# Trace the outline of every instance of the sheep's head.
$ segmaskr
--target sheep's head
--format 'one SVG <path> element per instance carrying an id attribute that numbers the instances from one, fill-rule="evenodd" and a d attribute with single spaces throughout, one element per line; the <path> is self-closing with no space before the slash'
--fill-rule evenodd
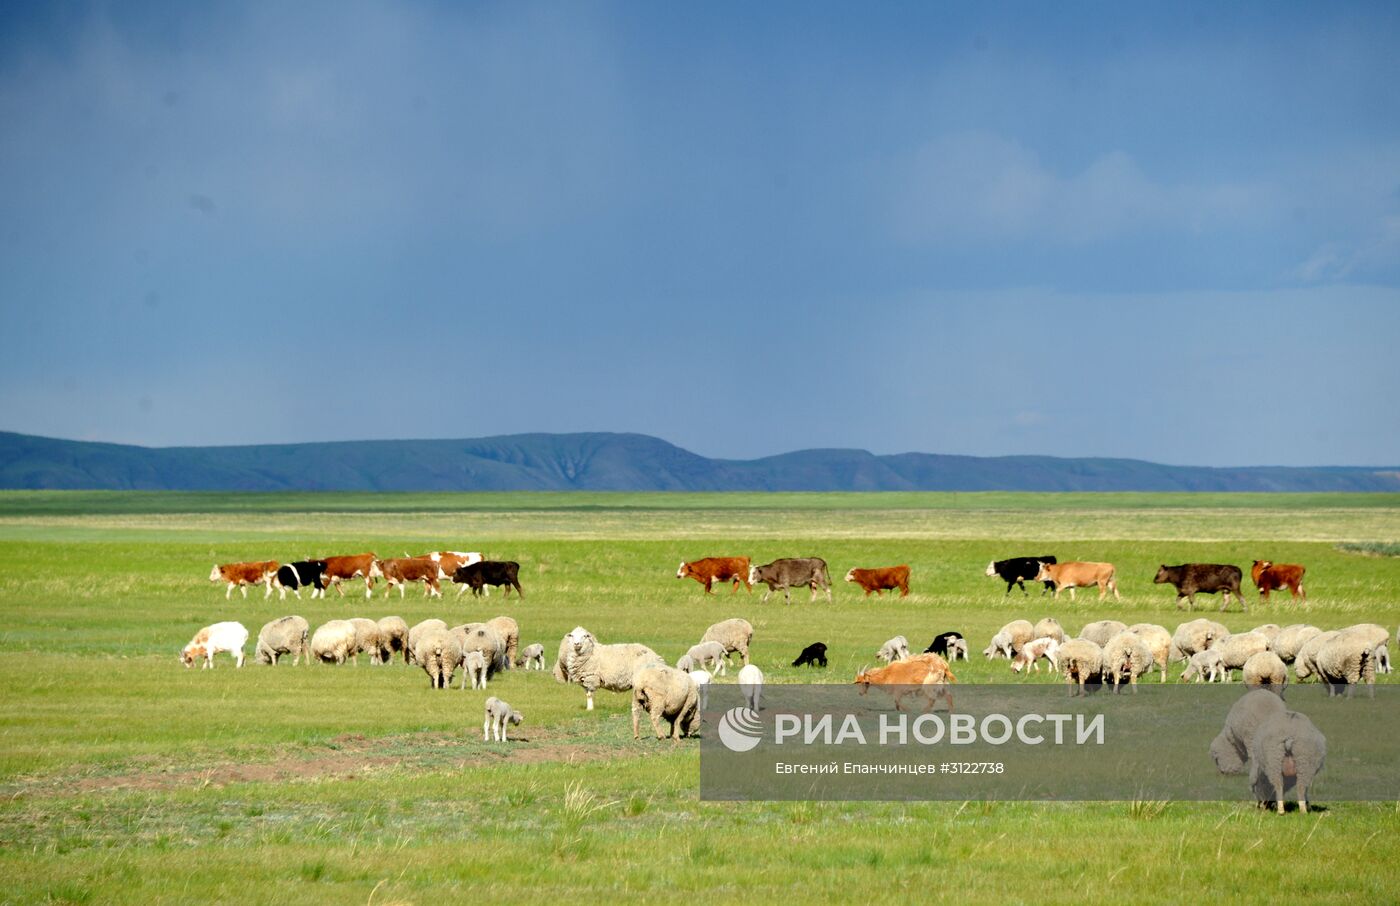
<path id="1" fill-rule="evenodd" d="M 206 649 L 203 645 L 190 644 L 182 651 L 181 660 L 186 668 L 191 668 L 196 661 L 206 658 Z"/>
<path id="2" fill-rule="evenodd" d="M 596 639 L 590 632 L 580 626 L 571 631 L 568 636 L 568 647 L 575 656 L 586 656 L 591 653 L 596 645 Z"/>
<path id="3" fill-rule="evenodd" d="M 509 716 L 509 720 L 511 724 L 518 725 L 522 723 L 523 719 L 523 714 L 515 710 L 511 710 Z"/>

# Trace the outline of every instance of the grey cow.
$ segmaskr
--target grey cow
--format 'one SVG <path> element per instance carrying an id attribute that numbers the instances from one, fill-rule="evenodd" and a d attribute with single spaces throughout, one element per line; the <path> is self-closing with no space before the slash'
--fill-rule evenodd
<path id="1" fill-rule="evenodd" d="M 832 600 L 830 580 L 826 561 L 820 558 L 782 558 L 761 566 L 751 566 L 749 573 L 749 584 L 763 583 L 769 587 L 760 602 L 766 602 L 773 591 L 780 589 L 784 591 L 785 603 L 791 603 L 789 588 L 807 586 L 812 591 L 809 600 L 814 600 L 818 589 L 825 590 L 828 602 Z"/>

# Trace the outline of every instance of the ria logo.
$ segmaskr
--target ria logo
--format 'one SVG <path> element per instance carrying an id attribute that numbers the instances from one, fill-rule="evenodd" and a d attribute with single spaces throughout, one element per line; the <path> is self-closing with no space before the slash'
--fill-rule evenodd
<path id="1" fill-rule="evenodd" d="M 756 711 L 740 706 L 726 711 L 721 717 L 718 724 L 718 735 L 722 743 L 731 751 L 740 753 L 752 750 L 759 744 L 762 733 L 761 721 Z"/>

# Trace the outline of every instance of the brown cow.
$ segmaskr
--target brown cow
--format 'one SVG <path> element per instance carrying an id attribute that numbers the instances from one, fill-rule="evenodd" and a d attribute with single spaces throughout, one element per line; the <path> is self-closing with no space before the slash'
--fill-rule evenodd
<path id="1" fill-rule="evenodd" d="M 441 551 L 435 551 L 421 556 L 439 563 L 439 580 L 450 580 L 457 569 L 461 566 L 482 561 L 484 556 L 479 552 Z"/>
<path id="2" fill-rule="evenodd" d="M 883 590 L 899 589 L 902 597 L 909 595 L 909 581 L 910 569 L 908 565 L 897 565 L 899 566 L 866 569 L 856 568 L 850 569 L 844 578 L 847 583 L 856 583 L 863 589 L 867 598 L 872 591 L 879 597 Z"/>
<path id="3" fill-rule="evenodd" d="M 247 586 L 261 583 L 265 585 L 265 599 L 269 597 L 272 591 L 272 584 L 280 565 L 277 561 L 257 561 L 214 565 L 209 578 L 211 582 L 227 582 L 226 599 L 230 599 L 232 590 L 236 587 L 240 589 L 242 596 L 246 598 Z"/>
<path id="4" fill-rule="evenodd" d="M 377 557 L 373 552 L 355 555 L 325 557 L 324 581 L 335 587 L 339 595 L 344 596 L 344 592 L 340 585 L 340 581 L 361 577 L 365 578 L 365 593 L 367 598 L 372 596 L 373 577 L 371 573 Z"/>
<path id="5" fill-rule="evenodd" d="M 1276 564 L 1269 561 L 1254 560 L 1252 567 L 1251 574 L 1263 600 L 1267 602 L 1270 591 L 1288 588 L 1293 598 L 1301 597 L 1306 602 L 1306 592 L 1303 586 L 1305 567 L 1297 564 Z"/>
<path id="6" fill-rule="evenodd" d="M 1121 600 L 1116 583 L 1116 571 L 1113 564 L 1098 562 L 1076 562 L 1054 564 L 1042 562 L 1035 580 L 1053 582 L 1055 587 L 1054 597 L 1057 598 L 1062 588 L 1070 588 L 1071 600 L 1075 600 L 1075 587 L 1088 587 L 1097 585 L 1100 591 L 1100 600 L 1104 600 L 1111 589 L 1116 600 Z"/>
<path id="7" fill-rule="evenodd" d="M 404 596 L 406 584 L 421 580 L 425 587 L 425 595 L 441 596 L 439 584 L 439 563 L 427 557 L 406 557 L 376 560 L 372 563 L 369 578 L 385 578 L 390 590 L 397 587 L 400 592 L 401 600 Z"/>
<path id="8" fill-rule="evenodd" d="M 690 562 L 681 562 L 676 575 L 677 579 L 692 578 L 703 585 L 706 594 L 712 593 L 712 583 L 717 582 L 732 582 L 731 594 L 736 593 L 741 582 L 749 592 L 753 589 L 749 581 L 750 561 L 748 557 L 712 557 Z"/>
<path id="9" fill-rule="evenodd" d="M 896 710 L 902 710 L 902 697 L 912 694 L 921 695 L 925 700 L 924 713 L 930 711 L 939 697 L 944 699 L 951 713 L 953 705 L 951 690 L 946 688 L 947 684 L 956 683 L 956 679 L 945 660 L 937 654 L 923 653 L 875 670 L 865 669 L 859 673 L 853 682 L 861 687 L 861 696 L 867 694 L 871 684 L 887 687 L 886 691 L 893 697 Z"/>

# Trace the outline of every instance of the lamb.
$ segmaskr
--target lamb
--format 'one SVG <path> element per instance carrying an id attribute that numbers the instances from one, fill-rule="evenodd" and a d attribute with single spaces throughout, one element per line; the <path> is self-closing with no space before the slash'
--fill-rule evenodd
<path id="1" fill-rule="evenodd" d="M 1038 660 L 1043 657 L 1050 663 L 1051 672 L 1058 672 L 1058 650 L 1061 642 L 1050 636 L 1036 638 L 1025 644 L 1012 660 L 1011 668 L 1015 673 L 1020 673 L 1028 668 L 1039 671 Z"/>
<path id="2" fill-rule="evenodd" d="M 1033 638 L 1052 638 L 1061 643 L 1067 641 L 1068 637 L 1059 622 L 1052 617 L 1041 618 L 1035 625 L 1033 632 Z"/>
<path id="3" fill-rule="evenodd" d="M 497 741 L 504 742 L 508 741 L 507 732 L 507 724 L 520 725 L 523 720 L 523 715 L 514 709 L 506 702 L 494 696 L 490 696 L 484 702 L 483 740 L 487 741 L 494 737 Z"/>
<path id="4" fill-rule="evenodd" d="M 447 689 L 458 666 L 462 663 L 464 655 L 458 636 L 450 630 L 440 629 L 426 631 L 418 640 L 418 644 L 414 651 L 416 660 L 423 668 L 430 680 L 430 688 L 439 689 Z"/>
<path id="5" fill-rule="evenodd" d="M 381 663 L 378 625 L 375 621 L 364 618 L 351 618 L 349 622 L 355 627 L 356 633 L 355 648 L 352 654 L 352 663 L 358 667 L 358 654 L 367 651 L 370 655 L 370 664 L 375 665 Z"/>
<path id="6" fill-rule="evenodd" d="M 1060 645 L 1057 653 L 1058 661 L 1066 683 L 1071 684 L 1070 695 L 1084 695 L 1086 684 L 1092 681 L 1098 682 L 1102 668 L 1102 649 L 1095 642 L 1077 637 Z M 1072 685 L 1077 684 L 1077 690 Z"/>
<path id="7" fill-rule="evenodd" d="M 1173 634 L 1169 660 L 1186 660 L 1196 653 L 1207 650 L 1213 646 L 1217 640 L 1222 639 L 1230 634 L 1228 629 L 1220 623 L 1202 618 L 1181 623 Z"/>
<path id="8" fill-rule="evenodd" d="M 1252 655 L 1244 664 L 1242 670 L 1242 680 L 1247 686 L 1256 687 L 1267 686 L 1282 696 L 1282 687 L 1287 683 L 1287 668 L 1276 654 L 1269 650 Z"/>
<path id="9" fill-rule="evenodd" d="M 1375 649 L 1376 669 L 1378 673 L 1385 674 L 1390 674 L 1392 669 L 1387 645 L 1381 645 Z"/>
<path id="10" fill-rule="evenodd" d="M 309 624 L 303 617 L 291 615 L 266 623 L 259 632 L 255 649 L 255 659 L 259 664 L 274 665 L 278 663 L 281 655 L 290 653 L 294 658 L 293 663 L 295 667 L 305 656 L 309 665 L 308 646 Z"/>
<path id="11" fill-rule="evenodd" d="M 709 672 L 701 669 L 690 672 L 691 679 L 695 682 L 697 687 L 700 711 L 702 712 L 707 709 L 708 695 L 708 688 L 712 680 L 712 676 Z"/>
<path id="12" fill-rule="evenodd" d="M 1229 681 L 1228 671 L 1242 669 L 1246 661 L 1255 654 L 1270 649 L 1267 637 L 1262 634 L 1249 632 L 1227 636 L 1214 642 L 1211 648 L 1220 654 L 1222 667 L 1227 671 L 1226 681 Z"/>
<path id="13" fill-rule="evenodd" d="M 947 659 L 950 662 L 960 659 L 964 661 L 968 661 L 968 648 L 966 639 L 962 637 L 949 640 L 946 647 Z"/>
<path id="14" fill-rule="evenodd" d="M 423 621 L 410 628 L 407 637 L 406 662 L 412 664 L 417 663 L 415 654 L 418 640 L 428 631 L 440 629 L 447 630 L 447 624 L 441 619 L 432 618 Z"/>
<path id="15" fill-rule="evenodd" d="M 1334 630 L 1318 633 L 1310 638 L 1299 648 L 1293 664 L 1295 679 L 1301 682 L 1311 677 L 1320 676 L 1316 658 L 1322 646 L 1329 642 L 1337 636 L 1338 632 Z"/>
<path id="16" fill-rule="evenodd" d="M 1281 629 L 1272 641 L 1272 649 L 1286 665 L 1293 663 L 1301 647 L 1310 639 L 1323 631 L 1317 627 L 1305 624 L 1293 624 Z"/>
<path id="17" fill-rule="evenodd" d="M 1152 653 L 1144 642 L 1136 633 L 1125 630 L 1112 638 L 1102 651 L 1102 670 L 1106 681 L 1111 678 L 1115 694 L 1119 691 L 1120 681 L 1127 677 L 1132 692 L 1136 694 L 1137 678 L 1148 672 L 1154 664 Z"/>
<path id="18" fill-rule="evenodd" d="M 1285 812 L 1284 798 L 1292 786 L 1301 812 L 1308 813 L 1308 791 L 1316 775 L 1324 766 L 1326 754 L 1326 741 L 1324 736 L 1306 716 L 1294 711 L 1282 711 L 1271 716 L 1258 727 L 1248 747 L 1250 762 L 1250 784 L 1261 808 L 1275 802 L 1278 815 Z"/>
<path id="19" fill-rule="evenodd" d="M 1165 628 L 1157 624 L 1139 623 L 1128 627 L 1128 631 L 1135 633 L 1146 645 L 1152 656 L 1153 662 L 1157 667 L 1160 673 L 1160 682 L 1166 682 L 1168 677 L 1168 666 L 1172 644 L 1172 636 Z"/>
<path id="20" fill-rule="evenodd" d="M 726 660 L 727 650 L 721 642 L 715 641 L 708 641 L 692 646 L 687 652 L 677 663 L 677 668 L 689 672 L 701 668 L 715 670 L 720 676 L 727 673 Z"/>
<path id="21" fill-rule="evenodd" d="M 585 689 L 587 700 L 587 710 L 594 710 L 594 692 L 600 688 L 617 692 L 630 691 L 632 678 L 640 668 L 654 664 L 665 664 L 664 659 L 649 647 L 638 643 L 599 644 L 593 634 L 579 626 L 561 639 L 557 658 L 552 670 L 557 682 L 578 684 Z"/>
<path id="22" fill-rule="evenodd" d="M 544 671 L 544 646 L 539 643 L 534 643 L 523 649 L 521 657 L 517 662 L 517 666 L 523 666 L 528 671 L 534 669 Z"/>
<path id="23" fill-rule="evenodd" d="M 1027 642 L 1034 638 L 1034 627 L 1027 620 L 1015 620 L 1003 626 L 993 637 L 988 647 L 983 653 L 989 660 L 1002 656 L 1010 658 Z"/>
<path id="24" fill-rule="evenodd" d="M 1221 665 L 1219 652 L 1207 650 L 1192 654 L 1187 665 L 1180 678 L 1182 682 L 1194 680 L 1198 682 L 1212 682 L 1223 681 L 1228 674 Z"/>
<path id="25" fill-rule="evenodd" d="M 1256 689 L 1247 692 L 1230 708 L 1221 731 L 1214 739 L 1209 748 L 1210 756 L 1221 774 L 1242 774 L 1249 755 L 1249 747 L 1259 727 L 1270 718 L 1287 710 L 1281 698 L 1266 690 Z"/>
<path id="26" fill-rule="evenodd" d="M 761 710 L 761 698 L 764 681 L 764 675 L 757 665 L 747 664 L 738 673 L 738 684 L 746 706 L 754 712 Z"/>
<path id="27" fill-rule="evenodd" d="M 506 648 L 506 642 L 496 630 L 486 623 L 468 623 L 453 627 L 449 630 L 457 638 L 464 655 L 471 651 L 479 651 L 486 661 L 488 674 L 494 674 L 502 669 Z"/>
<path id="28" fill-rule="evenodd" d="M 1349 698 L 1355 685 L 1363 683 L 1371 687 L 1368 692 L 1373 698 L 1376 667 L 1376 649 L 1385 644 L 1389 633 L 1380 628 L 1363 624 L 1345 629 L 1320 647 L 1315 658 L 1319 678 L 1328 685 L 1328 697 L 1345 694 Z"/>
<path id="29" fill-rule="evenodd" d="M 934 637 L 929 646 L 925 649 L 923 653 L 935 653 L 947 658 L 949 655 L 950 647 L 955 640 L 960 640 L 964 638 L 960 632 L 954 631 L 946 631 Z"/>
<path id="30" fill-rule="evenodd" d="M 744 665 L 749 665 L 749 647 L 754 631 L 752 625 L 746 620 L 734 618 L 711 625 L 705 632 L 700 641 L 704 642 L 717 641 L 725 646 L 727 659 L 730 652 L 738 652 Z"/>
<path id="31" fill-rule="evenodd" d="M 1117 620 L 1103 620 L 1086 624 L 1081 630 L 1078 637 L 1093 642 L 1102 647 L 1120 633 L 1127 630 L 1127 625 Z"/>
<path id="32" fill-rule="evenodd" d="M 823 668 L 828 667 L 828 660 L 826 655 L 827 647 L 824 643 L 816 642 L 805 647 L 796 659 L 792 663 L 793 668 L 804 665 L 811 667 L 819 666 Z"/>
<path id="33" fill-rule="evenodd" d="M 910 653 L 907 639 L 901 634 L 886 641 L 876 653 L 876 657 L 886 663 L 907 659 Z"/>
<path id="34" fill-rule="evenodd" d="M 473 689 L 485 689 L 487 685 L 488 675 L 487 661 L 480 650 L 473 650 L 464 653 L 462 661 L 463 673 L 460 689 L 465 689 L 469 678 Z"/>
<path id="35" fill-rule="evenodd" d="M 210 625 L 198 631 L 189 644 L 182 650 L 181 661 L 186 668 L 192 668 L 195 661 L 203 659 L 202 669 L 214 669 L 213 659 L 215 654 L 222 651 L 234 654 L 236 667 L 241 668 L 245 660 L 243 649 L 249 635 L 248 630 L 239 622 L 227 621 Z"/>
<path id="36" fill-rule="evenodd" d="M 632 679 L 632 720 L 635 739 L 639 739 L 640 714 L 644 711 L 649 715 L 657 739 L 665 738 L 659 722 L 664 718 L 670 722 L 672 739 L 677 740 L 683 736 L 692 735 L 699 723 L 700 708 L 698 687 L 689 673 L 663 665 L 654 665 L 641 668 Z M 758 668 L 747 666 L 742 671 Z"/>
<path id="37" fill-rule="evenodd" d="M 333 662 L 339 666 L 356 653 L 356 630 L 354 625 L 346 620 L 331 620 L 317 628 L 311 639 L 311 657 L 318 662 Z"/>
<path id="38" fill-rule="evenodd" d="M 402 652 L 405 664 L 408 664 L 408 638 L 409 628 L 404 620 L 397 616 L 388 616 L 380 619 L 377 623 L 379 642 L 379 657 L 381 663 L 391 663 L 395 652 Z"/>
<path id="39" fill-rule="evenodd" d="M 498 616 L 486 621 L 485 625 L 496 631 L 504 643 L 503 663 L 499 666 L 503 669 L 513 669 L 516 657 L 519 638 L 519 627 L 517 622 L 509 616 Z"/>

